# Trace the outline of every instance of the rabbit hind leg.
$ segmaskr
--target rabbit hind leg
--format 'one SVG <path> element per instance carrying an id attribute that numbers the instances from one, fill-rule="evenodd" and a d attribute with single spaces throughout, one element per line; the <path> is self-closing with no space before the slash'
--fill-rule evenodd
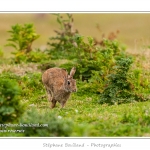
<path id="1" fill-rule="evenodd" d="M 46 88 L 48 99 L 50 102 L 52 101 L 53 97 L 52 91 L 47 88 Z"/>
<path id="2" fill-rule="evenodd" d="M 56 106 L 56 102 L 58 101 L 54 100 L 53 95 L 51 90 L 47 89 L 47 93 L 49 102 L 51 102 L 51 104 L 50 108 L 54 108 Z"/>

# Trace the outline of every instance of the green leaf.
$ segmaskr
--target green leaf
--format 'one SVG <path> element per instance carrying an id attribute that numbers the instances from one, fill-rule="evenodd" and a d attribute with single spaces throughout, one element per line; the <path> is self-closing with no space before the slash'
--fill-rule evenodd
<path id="1" fill-rule="evenodd" d="M 4 46 L 10 46 L 16 48 L 14 49 L 18 49 L 16 45 L 12 43 L 9 43 Z"/>

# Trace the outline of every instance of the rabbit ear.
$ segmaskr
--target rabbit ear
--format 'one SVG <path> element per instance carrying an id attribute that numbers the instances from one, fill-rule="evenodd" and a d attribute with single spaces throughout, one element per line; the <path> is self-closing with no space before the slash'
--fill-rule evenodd
<path id="1" fill-rule="evenodd" d="M 74 73 L 75 75 L 76 70 L 76 69 L 77 68 L 73 67 L 70 72 L 70 77 L 73 77 Z"/>

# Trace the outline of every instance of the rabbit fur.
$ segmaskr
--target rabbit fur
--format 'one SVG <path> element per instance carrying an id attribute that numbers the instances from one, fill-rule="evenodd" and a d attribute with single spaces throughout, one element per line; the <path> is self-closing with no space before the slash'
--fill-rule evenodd
<path id="1" fill-rule="evenodd" d="M 46 89 L 48 97 L 48 99 L 51 103 L 51 108 L 54 108 L 56 104 L 57 100 L 60 103 L 62 108 L 64 107 L 72 92 L 77 92 L 76 81 L 73 77 L 76 71 L 75 67 L 74 66 L 71 70 L 69 76 L 68 73 L 66 70 L 67 69 L 57 68 L 51 68 L 45 71 L 42 76 L 42 81 Z"/>

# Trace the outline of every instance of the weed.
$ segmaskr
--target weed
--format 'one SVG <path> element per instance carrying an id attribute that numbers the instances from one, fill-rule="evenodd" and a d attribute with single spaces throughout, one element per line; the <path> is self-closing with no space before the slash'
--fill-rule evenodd
<path id="1" fill-rule="evenodd" d="M 10 46 L 14 48 L 15 48 L 16 51 L 25 52 L 23 53 L 28 53 L 33 50 L 32 49 L 31 47 L 34 40 L 35 41 L 38 37 L 39 39 L 39 35 L 35 32 L 33 25 L 34 24 L 25 24 L 23 25 L 17 24 L 13 26 L 12 25 L 12 30 L 7 31 L 11 34 L 11 38 L 10 38 L 6 41 L 9 41 L 9 43 L 5 45 L 8 46 Z"/>
<path id="2" fill-rule="evenodd" d="M 12 25 L 12 30 L 8 31 L 11 34 L 9 39 L 7 41 L 9 42 L 5 45 L 7 46 L 11 46 L 11 47 L 15 48 L 16 51 L 11 53 L 16 57 L 12 60 L 16 63 L 27 62 L 41 62 L 41 60 L 43 60 L 48 59 L 48 55 L 43 52 L 42 52 L 38 49 L 37 49 L 33 51 L 32 47 L 32 43 L 37 39 L 38 39 L 40 35 L 38 35 L 35 31 L 33 24 L 25 24 L 23 25 L 17 24 L 13 26 Z"/>

